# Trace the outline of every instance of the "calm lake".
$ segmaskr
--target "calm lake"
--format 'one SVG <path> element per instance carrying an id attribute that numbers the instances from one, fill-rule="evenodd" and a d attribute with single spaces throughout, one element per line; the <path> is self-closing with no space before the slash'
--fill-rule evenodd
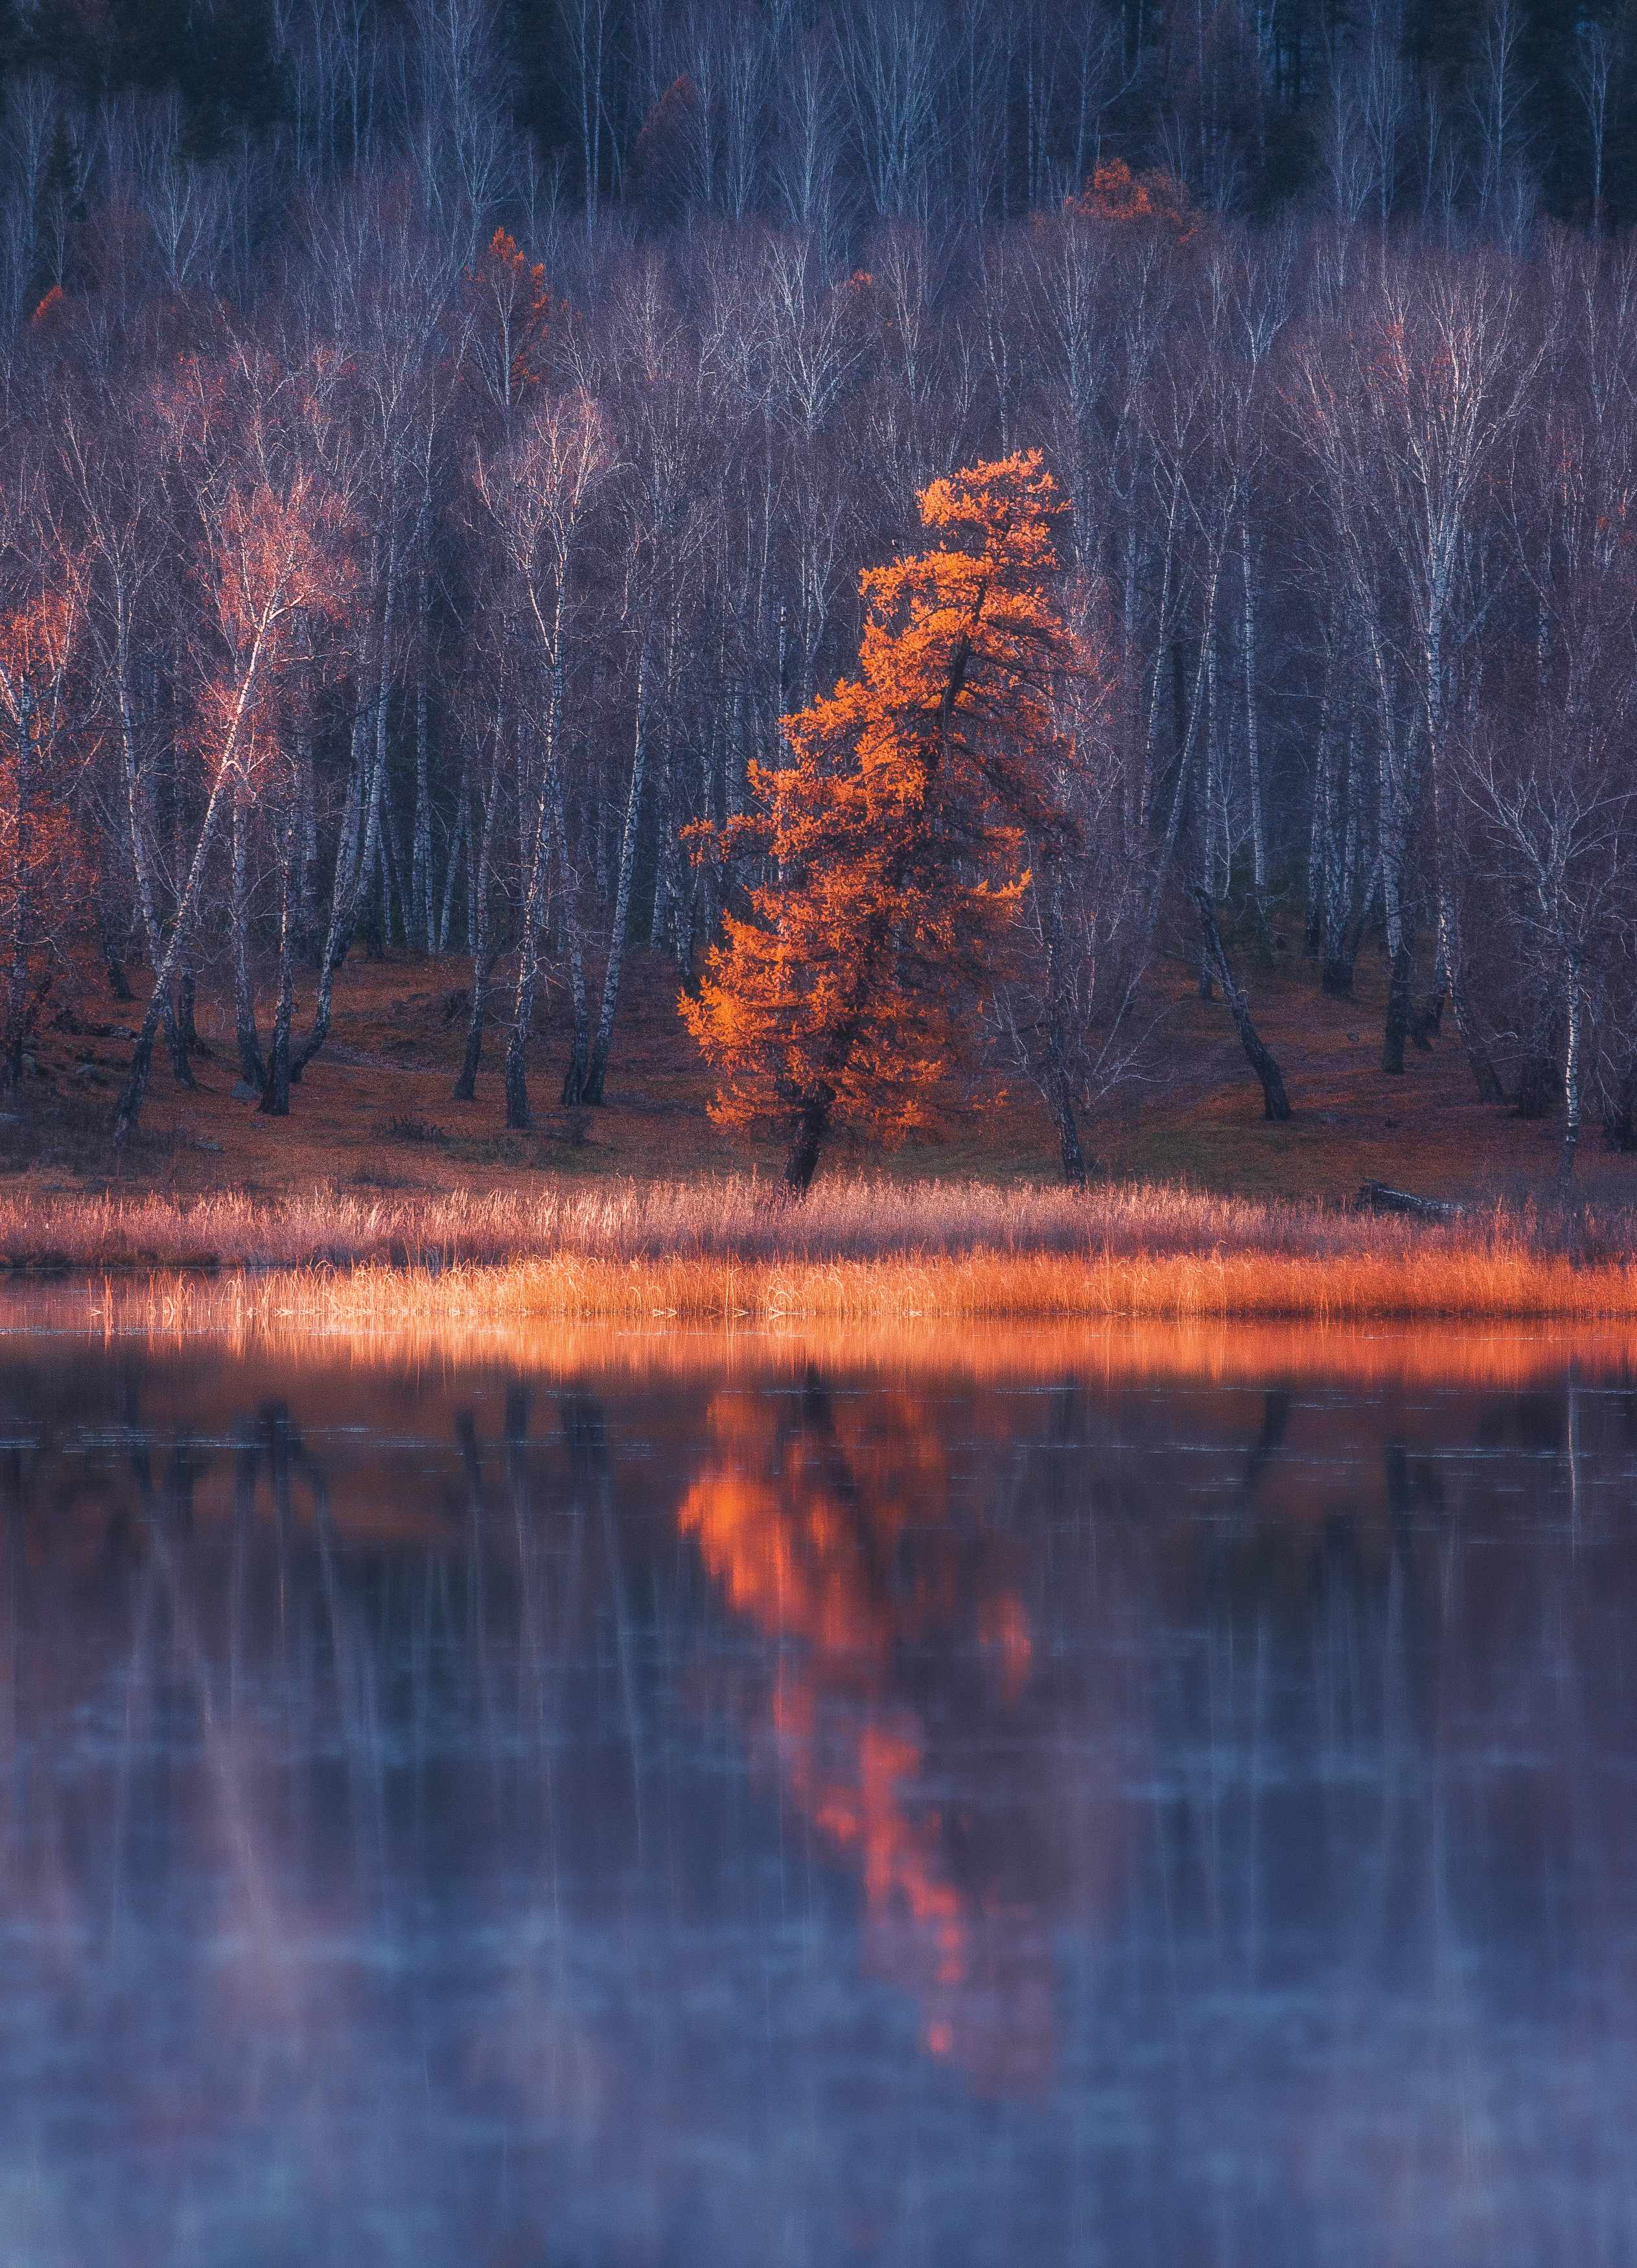
<path id="1" fill-rule="evenodd" d="M 1637 2256 L 1637 1343 L 1543 1334 L 909 1330 L 838 1338 L 535 1335 L 447 1347 L 122 1335 L 85 1290 L 0 1306 L 0 2255 L 10 2268 L 696 2268 L 853 2263 L 1281 2268 L 1281 2264 L 1605 2264 Z"/>

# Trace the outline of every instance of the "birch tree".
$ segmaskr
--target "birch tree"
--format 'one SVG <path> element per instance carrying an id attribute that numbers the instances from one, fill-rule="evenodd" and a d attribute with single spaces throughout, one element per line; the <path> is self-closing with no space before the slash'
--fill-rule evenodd
<path id="1" fill-rule="evenodd" d="M 193 369 L 166 387 L 158 409 L 192 535 L 191 563 L 201 605 L 188 650 L 188 752 L 198 772 L 203 806 L 114 1123 L 115 1144 L 123 1145 L 138 1125 L 163 1000 L 199 915 L 218 828 L 253 769 L 258 733 L 277 729 L 277 700 L 299 622 L 340 613 L 348 596 L 343 512 L 304 450 L 298 422 L 269 372 L 257 372 L 272 397 L 234 402 L 209 372 Z"/>
<path id="2" fill-rule="evenodd" d="M 512 442 L 491 460 L 478 460 L 475 477 L 478 496 L 494 525 L 512 579 L 511 604 L 536 656 L 542 696 L 532 719 L 530 777 L 520 837 L 521 862 L 518 963 L 505 1071 L 506 1124 L 521 1130 L 529 1125 L 526 1057 L 540 970 L 540 942 L 551 870 L 555 861 L 568 953 L 573 1035 L 563 1102 L 579 1102 L 590 1055 L 589 1019 L 575 879 L 569 860 L 562 738 L 577 554 L 613 456 L 605 422 L 592 401 L 582 393 L 539 402 Z"/>

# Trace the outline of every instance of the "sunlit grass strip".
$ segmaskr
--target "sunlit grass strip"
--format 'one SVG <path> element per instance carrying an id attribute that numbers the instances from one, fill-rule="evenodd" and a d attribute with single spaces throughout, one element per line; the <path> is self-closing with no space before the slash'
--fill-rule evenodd
<path id="1" fill-rule="evenodd" d="M 1546 1264 L 1557 1259 L 1613 1282 L 1637 1246 L 1637 1206 L 1624 1199 L 1557 1211 L 1494 1207 L 1440 1228 L 1307 1203 L 1261 1202 L 1159 1185 L 1105 1186 L 1082 1197 L 1058 1188 L 1002 1189 L 977 1182 L 903 1183 L 867 1177 L 822 1182 L 800 1207 L 744 1175 L 723 1182 L 585 1185 L 544 1176 L 536 1192 L 369 1199 L 325 1190 L 276 1203 L 235 1196 L 0 1199 L 0 1257 L 16 1267 L 264 1269 L 548 1269 L 530 1296 L 557 1299 L 550 1285 L 573 1280 L 603 1314 L 619 1305 L 599 1270 L 693 1270 L 675 1297 L 651 1287 L 652 1301 L 706 1313 L 725 1268 L 745 1271 L 739 1304 L 776 1305 L 785 1278 L 810 1312 L 884 1312 L 934 1281 L 940 1311 L 967 1314 L 1193 1313 L 1519 1313 L 1545 1293 L 1584 1313 L 1585 1287 L 1562 1285 Z M 1438 1286 L 1431 1308 L 1410 1274 Z M 1301 1278 L 1298 1263 L 1318 1269 L 1322 1285 Z M 821 1292 L 816 1278 L 835 1270 L 835 1289 Z"/>
<path id="2" fill-rule="evenodd" d="M 596 1323 L 640 1330 L 667 1324 L 720 1329 L 936 1321 L 974 1323 L 1078 1319 L 1187 1323 L 1308 1319 L 1324 1323 L 1428 1320 L 1637 1319 L 1637 1270 L 1628 1265 L 1589 1266 L 1516 1248 L 1443 1245 L 1442 1248 L 1319 1256 L 1225 1253 L 1142 1256 L 975 1253 L 958 1257 L 737 1263 L 678 1255 L 629 1262 L 570 1256 L 491 1265 L 286 1270 L 216 1283 L 159 1278 L 118 1304 L 128 1324 L 148 1308 L 155 1328 L 296 1328 L 314 1332 L 398 1335 L 430 1329 L 496 1329 L 521 1322 Z"/>

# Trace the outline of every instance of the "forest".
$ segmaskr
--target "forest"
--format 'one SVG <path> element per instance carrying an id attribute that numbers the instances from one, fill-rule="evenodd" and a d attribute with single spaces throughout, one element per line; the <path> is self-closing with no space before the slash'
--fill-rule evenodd
<path id="1" fill-rule="evenodd" d="M 1052 499 L 1040 586 L 1074 662 L 1034 694 L 1036 728 L 1076 752 L 1050 798 L 1019 804 L 1007 949 L 926 964 L 948 1042 L 1038 1087 L 1076 1178 L 1075 1120 L 1126 1073 L 1145 970 L 1180 939 L 1237 1018 L 1272 1116 L 1283 1101 L 1229 954 L 1265 954 L 1293 906 L 1315 988 L 1346 999 L 1363 954 L 1390 969 L 1382 1071 L 1440 1036 L 1462 1049 L 1479 1100 L 1562 1124 L 1566 1179 L 1584 1124 L 1618 1151 L 1637 1146 L 1637 910 L 1626 844 L 1637 684 L 1637 248 L 1621 227 L 1637 187 L 1625 16 L 1518 6 L 1335 10 L 910 0 L 806 11 L 782 0 L 555 0 L 505 12 L 479 0 L 33 11 L 15 1 L 0 40 L 0 1074 L 15 1082 L 76 954 L 144 1007 L 114 1129 L 136 1126 L 151 1073 L 190 1081 L 201 974 L 231 976 L 239 1079 L 272 1117 L 297 1108 L 348 955 L 417 954 L 460 965 L 468 1032 L 458 1094 L 504 1052 L 505 1123 L 529 1124 L 530 1089 L 590 1108 L 601 1101 L 630 951 L 671 956 L 682 991 L 748 908 L 777 930 L 788 864 L 745 820 L 815 713 L 857 674 L 869 574 L 913 556 L 937 485 L 1011 460 L 1043 468 Z M 565 1002 L 572 1042 L 551 1062 L 534 1035 L 544 993 Z"/>

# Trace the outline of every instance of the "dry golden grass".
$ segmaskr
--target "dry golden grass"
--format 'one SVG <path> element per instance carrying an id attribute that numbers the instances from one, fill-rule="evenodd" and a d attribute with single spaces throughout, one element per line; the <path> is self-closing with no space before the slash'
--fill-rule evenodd
<path id="1" fill-rule="evenodd" d="M 222 1195 L 193 1200 L 86 1198 L 0 1203 L 0 1249 L 17 1265 L 44 1263 L 86 1271 L 234 1270 L 232 1284 L 154 1285 L 151 1297 L 207 1312 L 352 1333 L 395 1332 L 431 1322 L 468 1329 L 546 1318 L 647 1327 L 656 1319 L 688 1323 L 1103 1318 L 1181 1320 L 1637 1317 L 1631 1209 L 1492 1210 L 1438 1227 L 1300 1204 L 1262 1203 L 1164 1188 L 1000 1190 L 983 1183 L 827 1182 L 800 1207 L 743 1177 L 727 1182 L 544 1186 L 539 1193 L 374 1202 L 327 1193 L 268 1204 Z"/>

